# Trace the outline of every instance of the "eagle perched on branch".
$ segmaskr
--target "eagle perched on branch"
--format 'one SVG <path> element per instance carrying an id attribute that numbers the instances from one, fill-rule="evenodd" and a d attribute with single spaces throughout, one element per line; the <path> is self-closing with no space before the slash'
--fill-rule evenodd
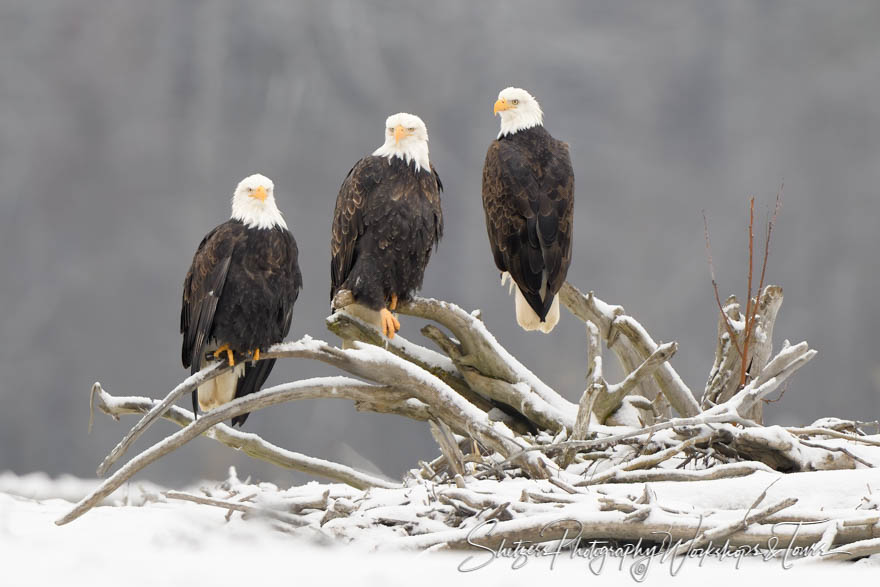
<path id="1" fill-rule="evenodd" d="M 516 322 L 525 330 L 539 330 L 548 334 L 559 321 L 559 302 L 557 293 L 563 284 L 571 261 L 572 229 L 574 194 L 574 176 L 567 144 L 554 138 L 543 126 L 543 113 L 536 99 L 524 89 L 509 87 L 501 91 L 494 105 L 494 113 L 501 115 L 501 128 L 497 139 L 492 142 L 487 153 L 483 171 L 482 196 L 490 245 L 496 266 L 502 273 L 502 284 L 511 278 L 515 287 Z"/>
<path id="2" fill-rule="evenodd" d="M 194 374 L 212 362 L 225 359 L 234 370 L 203 384 L 192 395 L 194 413 L 198 405 L 205 411 L 259 390 L 271 372 L 276 359 L 260 360 L 260 350 L 282 341 L 291 327 L 294 306 L 302 285 L 296 242 L 275 202 L 273 181 L 256 173 L 241 181 L 234 192 L 231 218 L 210 231 L 200 243 L 184 282 L 180 327 L 183 336 L 182 361 Z M 249 414 L 242 414 L 232 419 L 233 425 L 242 425 Z"/>
<path id="3" fill-rule="evenodd" d="M 421 287 L 425 270 L 432 252 L 442 236 L 443 224 L 440 197 L 442 184 L 429 159 L 428 136 L 425 124 L 417 115 L 399 113 L 386 118 L 384 142 L 373 154 L 358 161 L 346 176 L 338 193 L 332 225 L 331 252 L 331 301 L 340 289 L 350 290 L 356 302 L 344 309 L 380 330 L 389 338 L 393 338 L 401 324 L 392 313 L 399 302 L 407 299 Z"/>

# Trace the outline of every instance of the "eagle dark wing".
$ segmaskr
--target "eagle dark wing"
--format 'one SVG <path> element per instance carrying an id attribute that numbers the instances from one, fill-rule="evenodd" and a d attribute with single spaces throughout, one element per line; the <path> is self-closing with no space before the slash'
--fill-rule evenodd
<path id="1" fill-rule="evenodd" d="M 436 248 L 438 246 L 443 234 L 443 220 L 442 209 L 440 203 L 440 193 L 444 191 L 444 187 L 435 168 L 431 165 L 432 172 L 437 188 L 437 197 L 436 202 L 433 202 L 434 206 L 433 205 L 434 230 L 435 228 L 434 237 L 434 242 Z"/>
<path id="2" fill-rule="evenodd" d="M 541 196 L 537 222 L 548 280 L 547 288 L 551 298 L 560 290 L 565 280 L 571 261 L 574 194 L 574 174 L 570 158 L 568 145 L 564 142 L 553 139 L 551 150 L 553 154 L 551 161 L 544 167 Z"/>
<path id="3" fill-rule="evenodd" d="M 206 343 L 210 337 L 215 312 L 225 284 L 234 249 L 238 240 L 227 224 L 221 224 L 206 235 L 198 247 L 184 282 L 180 327 L 183 338 L 181 359 L 184 367 L 190 368 L 193 374 L 199 370 Z"/>
<path id="4" fill-rule="evenodd" d="M 265 261 L 265 265 L 270 268 L 277 267 L 277 270 L 268 270 L 265 277 L 277 296 L 278 310 L 277 322 L 279 341 L 288 334 L 292 324 L 293 314 L 293 309 L 302 288 L 302 277 L 298 261 L 298 249 L 296 241 L 291 232 L 285 229 L 281 230 L 276 229 L 268 255 Z"/>
<path id="5" fill-rule="evenodd" d="M 368 196 L 381 180 L 381 167 L 375 164 L 375 157 L 367 157 L 357 162 L 349 172 L 342 184 L 338 194 L 332 223 L 331 250 L 331 300 L 347 277 L 355 262 L 357 240 L 365 231 L 365 215 Z"/>
<path id="6" fill-rule="evenodd" d="M 278 316 L 279 340 L 287 335 L 292 324 L 294 306 L 302 287 L 302 277 L 298 262 L 298 250 L 296 242 L 291 233 L 286 231 L 279 231 L 279 237 L 275 239 L 269 253 L 271 257 L 265 264 L 269 267 L 278 267 L 282 269 L 279 274 L 266 277 L 275 282 L 274 287 L 280 295 Z M 235 397 L 239 398 L 259 391 L 269 376 L 277 359 L 265 359 L 254 363 L 246 363 L 244 375 L 238 381 Z M 242 427 L 250 413 L 244 413 L 232 418 L 231 425 Z"/>
<path id="7" fill-rule="evenodd" d="M 482 195 L 490 244 L 498 270 L 509 272 L 533 310 L 543 319 L 565 278 L 571 257 L 571 235 L 573 204 L 573 174 L 567 145 L 548 136 L 550 151 L 547 156 L 539 156 L 527 151 L 512 141 L 493 141 L 488 150 L 484 166 Z M 542 297 L 542 286 L 546 287 Z"/>

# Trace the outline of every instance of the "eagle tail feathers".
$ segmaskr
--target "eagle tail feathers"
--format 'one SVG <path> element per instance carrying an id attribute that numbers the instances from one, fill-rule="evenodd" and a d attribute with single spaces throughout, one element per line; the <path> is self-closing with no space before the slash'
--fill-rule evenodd
<path id="1" fill-rule="evenodd" d="M 276 359 L 266 359 L 246 364 L 242 376 L 236 381 L 234 398 L 242 397 L 259 391 L 265 382 L 274 366 Z M 232 426 L 236 426 L 240 427 L 244 424 L 250 413 L 245 413 L 233 417 L 231 421 Z"/>
<path id="2" fill-rule="evenodd" d="M 538 315 L 517 286 L 516 291 L 515 301 L 517 322 L 524 330 L 529 331 L 539 330 L 544 333 L 550 333 L 559 321 L 559 303 L 558 296 L 554 296 L 544 320 Z"/>
<path id="3" fill-rule="evenodd" d="M 245 363 L 240 363 L 234 367 L 231 372 L 224 373 L 207 382 L 204 383 L 198 387 L 197 394 L 199 407 L 204 412 L 229 402 L 235 398 L 238 381 L 244 375 L 245 369 Z M 203 362 L 203 368 L 208 365 L 208 362 Z"/>

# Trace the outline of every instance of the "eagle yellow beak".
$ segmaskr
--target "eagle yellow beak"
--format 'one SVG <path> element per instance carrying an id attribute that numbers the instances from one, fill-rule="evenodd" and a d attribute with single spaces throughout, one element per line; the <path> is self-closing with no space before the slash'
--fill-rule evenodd
<path id="1" fill-rule="evenodd" d="M 494 115 L 498 114 L 499 112 L 508 110 L 514 108 L 504 98 L 500 98 L 494 103 L 493 114 Z"/>
<path id="2" fill-rule="evenodd" d="M 265 201 L 267 197 L 267 192 L 264 186 L 260 185 L 254 192 L 250 194 L 250 196 L 261 201 Z"/>
<path id="3" fill-rule="evenodd" d="M 394 130 L 394 134 L 395 144 L 399 144 L 400 140 L 410 135 L 409 131 L 408 131 L 401 125 L 397 125 Z"/>

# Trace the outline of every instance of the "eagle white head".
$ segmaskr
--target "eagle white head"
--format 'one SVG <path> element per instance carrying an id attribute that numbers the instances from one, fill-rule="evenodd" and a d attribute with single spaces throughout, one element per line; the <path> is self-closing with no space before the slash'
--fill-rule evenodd
<path id="1" fill-rule="evenodd" d="M 500 137 L 543 124 L 543 113 L 536 99 L 524 89 L 512 87 L 504 88 L 499 94 L 492 113 L 501 115 Z"/>
<path id="2" fill-rule="evenodd" d="M 425 123 L 418 116 L 407 113 L 398 113 L 387 117 L 385 124 L 385 139 L 383 145 L 373 152 L 373 156 L 399 157 L 407 162 L 414 161 L 416 171 L 423 169 L 430 171 L 430 167 L 428 143 L 428 135 Z"/>
<path id="3" fill-rule="evenodd" d="M 240 182 L 235 190 L 232 201 L 232 218 L 240 221 L 250 228 L 268 229 L 276 226 L 287 229 L 287 225 L 280 211 L 276 205 L 274 197 L 274 184 L 270 178 L 258 173 L 247 177 Z"/>

